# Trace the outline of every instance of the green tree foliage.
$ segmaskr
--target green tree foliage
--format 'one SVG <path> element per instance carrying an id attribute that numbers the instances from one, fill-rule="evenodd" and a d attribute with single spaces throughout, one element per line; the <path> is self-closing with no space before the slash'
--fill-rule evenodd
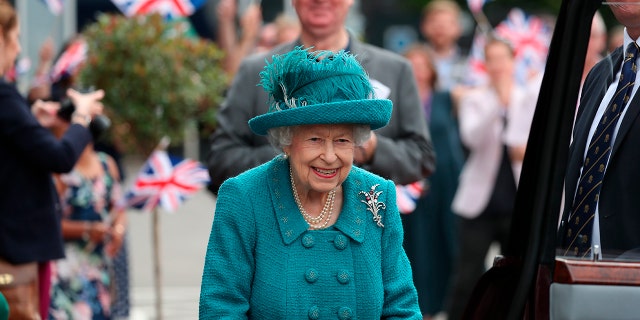
<path id="1" fill-rule="evenodd" d="M 117 125 L 116 136 L 132 151 L 148 153 L 156 146 L 162 136 L 169 136 L 173 142 L 181 142 L 184 138 L 184 127 L 188 120 L 196 120 L 203 128 L 203 135 L 215 128 L 215 117 L 226 83 L 226 78 L 220 66 L 223 52 L 211 42 L 190 36 L 182 30 L 185 26 L 179 23 L 168 23 L 159 15 L 144 16 L 129 18 L 119 15 L 101 14 L 95 23 L 87 27 L 83 34 L 89 46 L 87 63 L 80 75 L 81 85 L 105 89 L 106 93 L 104 100 L 113 122 Z"/>

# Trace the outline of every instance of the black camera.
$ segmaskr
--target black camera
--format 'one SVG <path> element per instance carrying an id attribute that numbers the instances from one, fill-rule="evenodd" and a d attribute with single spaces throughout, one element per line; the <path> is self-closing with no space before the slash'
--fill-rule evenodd
<path id="1" fill-rule="evenodd" d="M 92 119 L 88 127 L 92 135 L 94 141 L 98 141 L 102 135 L 111 127 L 111 122 L 109 118 L 103 115 L 95 115 Z M 57 113 L 58 117 L 69 122 L 71 121 L 71 118 L 76 109 L 74 104 L 69 98 L 65 97 L 66 98 L 62 98 L 60 102 L 61 106 Z"/>

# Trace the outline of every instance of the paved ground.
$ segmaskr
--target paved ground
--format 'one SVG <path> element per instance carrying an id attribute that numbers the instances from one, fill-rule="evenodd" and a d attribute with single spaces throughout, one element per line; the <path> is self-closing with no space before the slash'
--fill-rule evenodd
<path id="1" fill-rule="evenodd" d="M 171 320 L 176 319 L 182 320 L 197 319 L 200 284 L 205 252 L 215 207 L 215 198 L 205 189 L 186 201 L 175 213 L 160 211 L 159 219 L 160 241 L 160 269 L 162 288 L 162 305 L 163 319 Z M 153 224 L 151 215 L 137 211 L 129 211 L 129 237 L 132 309 L 131 320 L 146 320 L 157 319 L 155 307 L 156 297 L 154 274 L 152 236 Z M 142 159 L 127 159 L 126 168 L 128 174 L 125 188 L 142 164 Z"/>

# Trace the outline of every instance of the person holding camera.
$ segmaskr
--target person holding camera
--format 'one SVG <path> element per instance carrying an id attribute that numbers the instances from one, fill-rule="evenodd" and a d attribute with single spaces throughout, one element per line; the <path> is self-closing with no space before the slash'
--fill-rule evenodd
<path id="1" fill-rule="evenodd" d="M 10 318 L 31 319 L 46 318 L 49 301 L 49 261 L 65 257 L 60 226 L 60 204 L 52 178 L 52 172 L 69 172 L 92 138 L 88 127 L 93 116 L 102 113 L 102 106 L 98 101 L 104 96 L 103 90 L 83 95 L 71 89 L 68 93 L 76 108 L 71 118 L 69 129 L 58 139 L 44 126 L 57 122 L 56 105 L 38 100 L 31 109 L 14 85 L 4 80 L 4 75 L 13 65 L 21 49 L 19 41 L 20 27 L 15 9 L 7 1 L 0 1 L 0 173 L 0 274 L 6 275 L 3 279 L 11 279 L 0 284 L 0 290 L 9 302 Z M 29 277 L 14 277 L 12 273 L 30 273 Z M 24 291 L 18 290 L 25 285 L 29 289 Z M 20 279 L 28 279 L 23 284 Z"/>

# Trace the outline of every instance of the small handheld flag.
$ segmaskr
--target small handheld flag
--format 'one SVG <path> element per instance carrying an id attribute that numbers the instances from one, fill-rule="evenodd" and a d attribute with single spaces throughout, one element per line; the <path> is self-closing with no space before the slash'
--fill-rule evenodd
<path id="1" fill-rule="evenodd" d="M 201 6 L 207 1 L 205 0 L 112 0 L 113 3 L 128 17 L 139 15 L 145 15 L 153 13 L 158 13 L 167 18 L 186 17 L 191 15 Z"/>
<path id="2" fill-rule="evenodd" d="M 399 211 L 403 214 L 407 214 L 411 213 L 415 210 L 417 201 L 423 193 L 425 188 L 425 182 L 421 180 L 407 185 L 396 185 L 396 200 Z"/>
<path id="3" fill-rule="evenodd" d="M 195 193 L 205 186 L 210 180 L 208 172 L 199 162 L 189 159 L 183 159 L 169 155 L 165 150 L 156 150 L 151 155 L 143 166 L 134 183 L 127 194 L 127 202 L 129 206 L 149 212 L 159 205 L 164 209 L 170 212 L 175 211 L 179 206 L 183 202 L 191 195 Z"/>
<path id="4" fill-rule="evenodd" d="M 477 13 L 481 12 L 483 7 L 489 0 L 467 0 L 467 2 L 469 9 L 472 13 Z"/>
<path id="5" fill-rule="evenodd" d="M 88 47 L 87 42 L 81 39 L 77 39 L 71 43 L 56 61 L 52 69 L 51 74 L 51 81 L 55 82 L 61 78 L 65 75 L 69 75 L 73 73 L 80 64 L 86 60 L 88 52 Z"/>
<path id="6" fill-rule="evenodd" d="M 50 11 L 56 16 L 61 14 L 63 10 L 63 0 L 43 0 L 43 1 L 47 6 Z"/>
<path id="7" fill-rule="evenodd" d="M 537 74 L 544 72 L 548 50 L 550 44 L 552 33 L 551 27 L 540 18 L 535 16 L 529 16 L 525 12 L 518 8 L 514 8 L 509 13 L 506 19 L 496 26 L 494 30 L 493 35 L 498 37 L 507 41 L 513 46 L 516 66 L 515 75 L 516 82 L 522 85 L 525 84 Z M 470 68 L 468 77 L 473 85 L 479 85 L 487 82 L 487 78 L 484 60 L 484 47 L 487 39 L 487 35 L 482 33 L 476 33 L 473 42 L 469 59 L 469 64 Z"/>

